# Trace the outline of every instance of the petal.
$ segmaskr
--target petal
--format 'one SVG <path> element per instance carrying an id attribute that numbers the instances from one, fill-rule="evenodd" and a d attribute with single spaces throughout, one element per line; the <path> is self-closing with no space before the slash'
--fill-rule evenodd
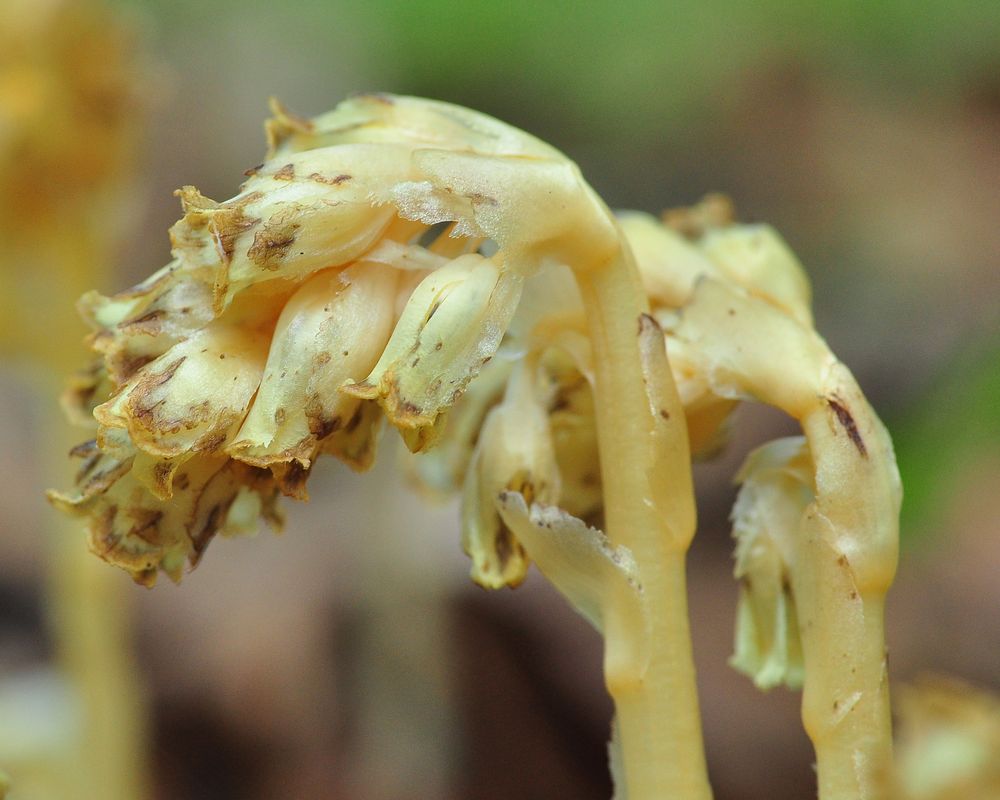
<path id="1" fill-rule="evenodd" d="M 353 416 L 361 401 L 338 390 L 345 381 L 360 379 L 369 373 L 381 354 L 392 330 L 397 271 L 383 265 L 362 262 L 340 271 L 326 270 L 310 278 L 287 303 L 278 320 L 258 394 L 246 419 L 227 451 L 235 458 L 262 467 L 297 459 L 306 467 L 315 454 L 317 443 L 344 426 Z"/>
<path id="2" fill-rule="evenodd" d="M 82 298 L 79 305 L 81 313 L 95 331 L 90 338 L 91 348 L 104 355 L 107 371 L 116 384 L 124 383 L 140 368 L 206 325 L 213 318 L 211 282 L 206 275 L 184 269 L 176 263 L 161 271 L 158 278 L 113 297 L 104 297 L 92 291 Z"/>
<path id="3" fill-rule="evenodd" d="M 751 296 L 743 289 L 706 278 L 699 282 L 690 301 L 670 325 L 669 333 L 688 346 L 688 354 L 698 372 L 705 377 L 715 394 L 729 398 L 754 398 L 777 406 L 797 418 L 801 418 L 822 394 L 823 374 L 837 362 L 821 338 L 776 306 Z"/>
<path id="4" fill-rule="evenodd" d="M 528 564 L 522 547 L 500 516 L 495 505 L 496 498 L 502 491 L 514 491 L 531 501 L 553 503 L 558 499 L 560 482 L 548 424 L 548 416 L 535 384 L 534 364 L 522 361 L 514 367 L 503 401 L 489 412 L 483 425 L 463 489 L 462 512 L 462 545 L 472 560 L 471 578 L 487 589 L 518 585 L 524 579 Z"/>
<path id="5" fill-rule="evenodd" d="M 378 363 L 362 383 L 344 385 L 343 390 L 353 396 L 380 401 L 390 422 L 414 436 L 407 444 L 416 452 L 432 444 L 435 423 L 462 395 L 467 385 L 493 356 L 516 308 L 522 280 L 490 260 L 470 253 L 430 274 L 414 291 Z"/>
<path id="6" fill-rule="evenodd" d="M 586 519 L 601 512 L 603 501 L 602 487 L 593 394 L 589 381 L 573 367 L 557 368 L 549 352 L 547 362 L 550 376 L 554 379 L 555 391 L 550 403 L 549 418 L 555 455 L 562 481 L 559 503 L 570 515 Z"/>
<path id="7" fill-rule="evenodd" d="M 269 338 L 264 334 L 238 326 L 215 323 L 201 330 L 137 372 L 115 397 L 95 409 L 94 414 L 101 426 L 126 429 L 137 447 L 152 455 L 167 459 L 199 452 L 218 452 L 236 432 L 259 385 Z"/>

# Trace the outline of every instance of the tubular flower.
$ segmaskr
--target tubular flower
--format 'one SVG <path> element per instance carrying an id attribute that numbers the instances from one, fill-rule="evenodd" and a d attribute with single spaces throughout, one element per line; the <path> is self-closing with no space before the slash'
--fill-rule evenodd
<path id="1" fill-rule="evenodd" d="M 186 562 L 195 563 L 214 534 L 245 531 L 256 514 L 277 525 L 276 495 L 306 497 L 305 482 L 318 455 L 328 452 L 359 470 L 370 466 L 382 418 L 399 429 L 411 451 L 423 451 L 436 442 L 452 407 L 497 352 L 517 309 L 523 286 L 555 257 L 596 250 L 615 240 L 613 224 L 570 162 L 545 144 L 490 118 L 442 103 L 385 96 L 361 96 L 312 121 L 300 120 L 278 107 L 268 125 L 268 161 L 251 171 L 238 196 L 219 204 L 188 186 L 178 192 L 185 215 L 171 230 L 174 260 L 138 286 L 109 298 L 90 292 L 79 303 L 98 359 L 75 379 L 65 398 L 73 417 L 96 422 L 95 438 L 74 451 L 85 459 L 74 491 L 49 493 L 57 507 L 88 517 L 91 548 L 148 586 L 160 569 L 177 581 Z M 525 449 L 511 461 L 511 475 L 489 472 L 488 486 L 524 488 L 517 475 L 531 473 L 541 499 L 559 483 L 551 457 Z M 566 237 L 575 220 L 538 214 L 531 198 L 540 193 L 571 198 L 563 207 L 598 221 L 590 236 Z M 514 390 L 507 391 L 510 407 L 531 408 L 533 389 Z M 495 513 L 484 506 L 475 518 L 495 527 Z M 504 429 L 501 413 L 487 427 Z"/>
<path id="2" fill-rule="evenodd" d="M 735 574 L 741 585 L 736 624 L 735 651 L 730 664 L 750 677 L 759 688 L 768 689 L 781 684 L 794 688 L 802 687 L 803 665 L 794 584 L 798 579 L 797 563 L 802 516 L 813 497 L 810 485 L 812 466 L 802 436 L 770 442 L 750 454 L 737 476 L 742 485 L 732 512 L 733 534 L 737 542 Z"/>

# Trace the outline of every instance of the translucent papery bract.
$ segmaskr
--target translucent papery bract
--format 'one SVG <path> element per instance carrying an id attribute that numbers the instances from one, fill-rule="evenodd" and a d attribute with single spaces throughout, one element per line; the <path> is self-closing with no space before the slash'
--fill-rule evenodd
<path id="1" fill-rule="evenodd" d="M 352 421 L 361 401 L 338 390 L 345 381 L 360 379 L 369 373 L 384 349 L 394 322 L 393 305 L 397 281 L 397 271 L 385 265 L 361 262 L 341 270 L 329 270 L 318 273 L 302 285 L 284 307 L 276 325 L 262 381 L 252 408 L 226 452 L 242 461 L 263 467 L 295 460 L 307 468 L 315 456 L 320 442 Z"/>
<path id="2" fill-rule="evenodd" d="M 532 358 L 515 364 L 502 401 L 486 415 L 464 484 L 462 502 L 462 546 L 472 559 L 472 579 L 487 588 L 518 585 L 524 579 L 528 565 L 523 548 L 502 519 L 494 503 L 501 491 L 516 491 L 530 501 L 553 503 L 559 499 L 560 479 L 554 456 L 546 409 L 537 386 L 537 368 Z"/>
<path id="3" fill-rule="evenodd" d="M 543 573 L 582 615 L 599 631 L 603 630 L 605 614 L 610 597 L 628 598 L 634 602 L 620 603 L 615 610 L 626 619 L 622 624 L 633 624 L 640 630 L 646 627 L 642 590 L 634 558 L 625 546 L 612 547 L 605 534 L 557 508 L 534 503 L 529 507 L 523 495 L 509 490 L 500 494 L 496 502 L 504 522 L 523 544 L 532 559 Z"/>
<path id="4" fill-rule="evenodd" d="M 492 358 L 515 311 L 523 280 L 494 261 L 475 254 L 468 254 L 459 258 L 426 277 L 412 294 L 379 361 L 364 382 L 344 385 L 343 391 L 361 398 L 378 400 L 390 422 L 404 432 L 407 444 L 414 453 L 425 449 L 433 443 L 438 421 L 463 393 L 467 385 Z"/>
<path id="5" fill-rule="evenodd" d="M 575 265 L 602 264 L 612 258 L 620 244 L 616 223 L 607 208 L 583 180 L 576 165 L 564 158 L 491 157 L 473 153 L 428 149 L 413 153 L 413 164 L 420 178 L 395 184 L 381 199 L 396 206 L 401 216 L 430 224 L 454 221 L 456 234 L 492 239 L 502 249 L 508 268 L 526 277 L 551 262 Z"/>
<path id="6" fill-rule="evenodd" d="M 749 454 L 737 477 L 741 486 L 732 514 L 736 553 L 735 577 L 740 581 L 740 594 L 737 612 L 735 651 L 729 664 L 751 678 L 759 689 L 769 689 L 781 684 L 800 689 L 804 675 L 804 669 L 794 587 L 796 583 L 793 573 L 802 535 L 802 516 L 814 496 L 810 486 L 812 467 L 804 437 L 793 437 L 769 443 Z"/>

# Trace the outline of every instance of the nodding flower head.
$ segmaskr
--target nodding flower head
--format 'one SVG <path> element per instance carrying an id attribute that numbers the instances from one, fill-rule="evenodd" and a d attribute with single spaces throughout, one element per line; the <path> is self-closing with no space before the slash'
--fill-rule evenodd
<path id="1" fill-rule="evenodd" d="M 332 454 L 358 470 L 370 466 L 381 421 L 387 418 L 416 453 L 436 443 L 446 418 L 473 378 L 493 359 L 515 314 L 524 282 L 550 262 L 597 257 L 618 243 L 615 223 L 566 158 L 536 139 L 483 115 L 442 103 L 379 95 L 357 97 L 309 122 L 276 107 L 267 128 L 270 149 L 265 163 L 251 170 L 238 196 L 220 204 L 187 187 L 178 192 L 185 215 L 171 230 L 173 261 L 138 286 L 108 298 L 91 292 L 80 303 L 98 360 L 76 378 L 66 397 L 75 416 L 96 422 L 96 437 L 74 451 L 85 459 L 72 492 L 49 494 L 56 506 L 88 517 L 91 549 L 151 585 L 160 569 L 178 580 L 186 562 L 195 563 L 214 534 L 252 530 L 259 515 L 277 524 L 276 495 L 306 496 L 306 479 L 319 454 Z M 486 481 L 498 491 L 531 472 L 539 497 L 557 483 L 545 458 L 527 447 L 508 458 L 511 476 L 489 467 Z M 488 430 L 512 429 L 501 409 L 520 410 L 534 390 L 526 375 L 491 416 Z M 486 510 L 478 514 L 480 537 L 500 538 Z M 497 448 L 496 435 L 486 432 L 480 449 Z"/>

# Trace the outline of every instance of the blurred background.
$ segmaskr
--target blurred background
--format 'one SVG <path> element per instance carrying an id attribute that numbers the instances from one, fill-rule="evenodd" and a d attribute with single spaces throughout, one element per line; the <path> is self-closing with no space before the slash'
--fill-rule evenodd
<path id="1" fill-rule="evenodd" d="M 236 193 L 243 171 L 261 161 L 269 95 L 304 117 L 320 113 L 353 92 L 376 90 L 426 96 L 472 106 L 532 132 L 568 153 L 609 205 L 655 212 L 721 191 L 731 195 L 743 219 L 771 222 L 799 255 L 814 283 L 817 327 L 852 370 L 894 436 L 906 492 L 901 566 L 887 609 L 891 677 L 898 685 L 924 672 L 945 673 L 1000 692 L 1000 58 L 1000 5 L 986 0 L 846 2 L 529 2 L 288 0 L 280 5 L 229 0 L 124 0 L 107 5 L 123 39 L 83 48 L 76 65 L 100 65 L 105 83 L 128 83 L 122 112 L 135 127 L 115 184 L 115 232 L 94 286 L 106 293 L 132 284 L 170 260 L 166 230 L 180 215 L 172 190 L 189 183 L 219 201 Z M 286 534 L 217 542 L 183 585 L 144 590 L 120 574 L 149 718 L 151 797 L 175 800 L 285 798 L 605 798 L 611 795 L 604 752 L 612 706 L 602 688 L 600 640 L 535 572 L 521 589 L 491 595 L 471 585 L 458 543 L 457 507 L 429 508 L 409 490 L 397 467 L 398 437 L 386 435 L 375 473 L 358 477 L 330 459 L 313 473 L 309 505 L 287 503 Z M 742 408 L 733 443 L 719 459 L 696 467 L 701 527 L 690 557 L 690 606 L 710 771 L 718 800 L 813 796 L 812 750 L 798 722 L 798 695 L 779 689 L 764 696 L 728 667 L 736 598 L 727 515 L 733 500 L 732 475 L 749 448 L 795 429 L 776 412 Z M 54 423 L 35 391 L 41 356 L 20 345 L 0 351 L 0 703 L 50 669 L 54 656 L 43 530 L 52 525 L 42 489 L 69 483 L 69 472 L 54 474 L 42 442 Z M 0 299 L 3 316 L 63 321 L 58 347 L 76 353 L 84 330 L 59 287 L 73 282 L 56 273 L 31 290 L 9 288 Z M 0 0 L 7 16 L 19 21 L 73 0 Z M 24 204 L 24 187 L 0 166 L 0 190 L 8 217 Z M 15 56 L 0 57 L 0 115 L 17 105 L 3 93 Z M 88 197 L 63 171 L 45 179 L 63 195 Z M 56 132 L 68 119 L 44 107 L 41 118 Z M 90 34 L 70 32 L 62 38 L 76 47 Z"/>

